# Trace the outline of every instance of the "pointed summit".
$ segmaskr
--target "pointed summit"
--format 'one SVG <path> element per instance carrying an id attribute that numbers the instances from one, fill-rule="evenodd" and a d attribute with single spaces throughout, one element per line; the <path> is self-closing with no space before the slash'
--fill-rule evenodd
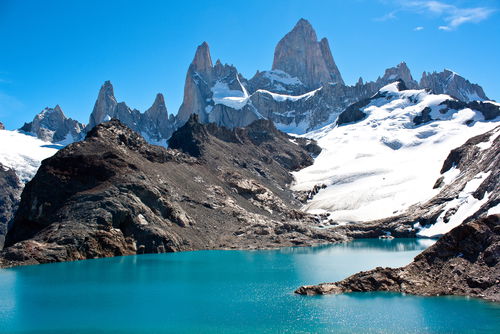
<path id="1" fill-rule="evenodd" d="M 20 130 L 34 135 L 42 140 L 56 143 L 57 142 L 65 141 L 65 144 L 77 140 L 84 125 L 70 118 L 66 117 L 62 109 L 58 104 L 53 108 L 46 107 L 35 116 L 32 122 L 26 123 L 23 126 Z"/>
<path id="2" fill-rule="evenodd" d="M 316 33 L 310 23 L 304 19 L 300 19 L 292 30 L 281 39 L 277 45 L 275 51 L 272 70 L 281 70 L 293 77 L 297 77 L 308 89 L 314 89 L 319 87 L 326 83 L 344 83 L 331 53 L 328 40 L 324 39 L 320 42 L 318 42 Z"/>
<path id="3" fill-rule="evenodd" d="M 168 115 L 163 94 L 159 93 L 158 92 L 155 99 L 153 104 L 149 109 L 145 111 L 146 112 L 144 113 L 150 117 L 157 119 L 157 118 L 162 116 L 167 119 L 168 119 Z"/>
<path id="4" fill-rule="evenodd" d="M 316 42 L 317 40 L 317 36 L 315 31 L 310 22 L 303 18 L 301 18 L 296 24 L 292 30 L 292 31 L 287 34 L 288 35 L 298 35 L 305 39 L 307 39 Z"/>
<path id="5" fill-rule="evenodd" d="M 102 122 L 109 119 L 113 118 L 117 102 L 114 96 L 114 91 L 113 86 L 109 80 L 104 82 L 100 89 L 99 93 L 92 112 L 89 119 L 89 124 L 87 125 L 86 132 L 90 131 L 93 127 Z"/>
<path id="6" fill-rule="evenodd" d="M 338 69 L 334 61 L 333 56 L 330 49 L 329 43 L 326 37 L 320 40 L 320 47 L 323 57 L 324 60 L 331 77 L 332 81 L 332 82 L 337 83 L 344 84 L 344 82 Z"/>
<path id="7" fill-rule="evenodd" d="M 397 81 L 402 80 L 406 86 L 410 89 L 414 89 L 418 88 L 418 84 L 413 78 L 410 70 L 404 61 L 400 63 L 395 67 L 392 67 L 385 70 L 384 76 L 379 80 L 381 83 L 383 85 Z"/>
<path id="8" fill-rule="evenodd" d="M 424 72 L 420 81 L 420 87 L 423 88 L 429 89 L 436 94 L 447 94 L 465 102 L 469 102 L 478 100 L 480 101 L 489 100 L 481 86 L 472 83 L 458 74 L 450 70 L 446 69 L 441 72 L 428 73 Z"/>
<path id="9" fill-rule="evenodd" d="M 203 42 L 202 44 L 198 46 L 193 60 L 191 65 L 196 72 L 205 73 L 209 73 L 213 66 L 211 58 L 209 46 L 207 42 Z"/>

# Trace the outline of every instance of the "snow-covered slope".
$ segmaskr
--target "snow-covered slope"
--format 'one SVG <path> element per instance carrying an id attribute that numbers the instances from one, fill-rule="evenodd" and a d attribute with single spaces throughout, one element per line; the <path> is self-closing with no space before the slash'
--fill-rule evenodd
<path id="1" fill-rule="evenodd" d="M 52 144 L 52 143 L 43 141 L 33 136 L 27 135 L 17 131 L 0 130 L 0 163 L 6 167 L 14 170 L 22 183 L 25 183 L 30 180 L 35 174 L 42 160 L 55 154 L 62 146 Z"/>
<path id="2" fill-rule="evenodd" d="M 461 145 L 469 138 L 487 131 L 495 127 L 498 122 L 485 122 L 482 113 L 468 108 L 457 110 L 451 109 L 446 101 L 454 100 L 449 95 L 435 95 L 423 90 L 398 90 L 398 82 L 385 86 L 359 110 L 366 116 L 359 122 L 340 126 L 332 125 L 306 135 L 315 139 L 323 149 L 313 165 L 295 173 L 296 182 L 293 186 L 294 190 L 307 191 L 318 185 L 326 185 L 325 189 L 320 190 L 305 206 L 306 210 L 312 212 L 329 212 L 331 219 L 338 222 L 365 221 L 387 217 L 401 212 L 413 204 L 430 198 L 438 192 L 433 186 L 439 176 L 441 167 L 450 150 Z"/>

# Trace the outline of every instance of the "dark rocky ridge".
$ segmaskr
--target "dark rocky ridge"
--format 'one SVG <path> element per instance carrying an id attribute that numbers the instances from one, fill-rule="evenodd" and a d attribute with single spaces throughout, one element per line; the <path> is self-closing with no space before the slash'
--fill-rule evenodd
<path id="1" fill-rule="evenodd" d="M 339 282 L 300 287 L 294 292 L 305 295 L 332 294 L 351 292 L 386 291 L 428 296 L 453 295 L 472 296 L 494 301 L 500 302 L 500 215 L 492 215 L 487 217 L 476 219 L 463 224 L 455 228 L 446 234 L 432 246 L 417 256 L 411 264 L 400 268 L 378 268 L 353 275 Z"/>
<path id="2" fill-rule="evenodd" d="M 346 239 L 332 231 L 322 231 L 310 227 L 315 218 L 297 210 L 301 205 L 287 188 L 292 179 L 289 171 L 312 164 L 312 159 L 304 148 L 312 143 L 295 143 L 286 135 L 275 130 L 270 122 L 258 122 L 245 129 L 230 130 L 199 124 L 193 116 L 179 132 L 192 138 L 197 151 L 190 152 L 189 144 L 175 144 L 176 133 L 171 144 L 181 150 L 166 149 L 147 144 L 143 138 L 116 120 L 100 124 L 90 131 L 84 141 L 71 144 L 43 162 L 36 176 L 26 185 L 12 227 L 7 235 L 5 248 L 0 254 L 0 260 L 4 266 L 76 260 L 110 256 L 203 249 L 238 248 L 248 249 L 300 245 L 339 241 Z M 193 157 L 179 150 L 193 153 Z"/>
<path id="3" fill-rule="evenodd" d="M 2 250 L 7 230 L 17 208 L 22 189 L 21 184 L 14 170 L 7 168 L 0 163 L 0 248 Z"/>

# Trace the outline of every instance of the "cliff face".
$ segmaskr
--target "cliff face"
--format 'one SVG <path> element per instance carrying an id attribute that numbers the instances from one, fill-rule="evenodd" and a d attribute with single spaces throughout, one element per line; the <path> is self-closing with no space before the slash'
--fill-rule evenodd
<path id="1" fill-rule="evenodd" d="M 7 168 L 0 163 L 0 249 L 2 249 L 7 231 L 18 205 L 22 187 L 20 182 L 14 170 Z"/>
<path id="2" fill-rule="evenodd" d="M 329 45 L 328 40 L 325 38 L 318 42 L 316 33 L 310 23 L 306 20 L 300 19 L 294 28 L 280 40 L 275 49 L 273 65 L 272 69 L 284 71 L 293 77 L 296 77 L 310 90 L 316 89 L 327 83 L 335 83 L 344 84 L 340 73 L 334 61 Z"/>
<path id="3" fill-rule="evenodd" d="M 171 145 L 175 150 L 149 145 L 137 134 L 116 120 L 100 124 L 90 131 L 84 141 L 71 144 L 43 162 L 36 176 L 26 185 L 15 219 L 6 239 L 6 247 L 0 255 L 3 266 L 75 260 L 120 255 L 202 249 L 233 248 L 259 248 L 310 244 L 343 240 L 341 236 L 329 231 L 319 231 L 308 226 L 313 218 L 297 210 L 300 205 L 286 186 L 293 180 L 289 171 L 309 165 L 313 162 L 306 148 L 312 144 L 306 141 L 291 142 L 292 138 L 278 131 L 267 121 L 256 123 L 245 129 L 230 130 L 213 125 L 201 125 L 194 115 L 172 138 Z"/>
<path id="4" fill-rule="evenodd" d="M 335 283 L 325 283 L 313 286 L 303 286 L 296 290 L 296 293 L 305 295 L 332 294 L 350 292 L 387 291 L 429 296 L 450 295 L 472 296 L 494 301 L 500 302 L 500 215 L 493 215 L 465 223 L 455 228 L 446 234 L 432 246 L 416 257 L 412 263 L 405 267 L 399 268 L 383 268 L 379 267 L 373 270 L 359 273 Z"/>
<path id="5" fill-rule="evenodd" d="M 81 137 L 84 125 L 75 120 L 66 117 L 63 112 L 60 106 L 58 104 L 53 108 L 46 108 L 36 115 L 32 121 L 24 124 L 20 130 L 31 134 L 45 141 L 52 142 L 58 142 L 69 143 L 79 139 Z"/>

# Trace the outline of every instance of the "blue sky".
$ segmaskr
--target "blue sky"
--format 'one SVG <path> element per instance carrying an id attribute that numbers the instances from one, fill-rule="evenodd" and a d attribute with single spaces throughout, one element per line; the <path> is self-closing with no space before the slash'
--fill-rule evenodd
<path id="1" fill-rule="evenodd" d="M 209 43 L 214 61 L 219 57 L 223 63 L 233 64 L 245 77 L 250 78 L 258 70 L 271 69 L 275 45 L 301 17 L 308 19 L 316 29 L 319 38 L 328 37 L 337 64 L 346 82 L 351 85 L 361 76 L 366 80 L 375 80 L 387 68 L 405 60 L 418 80 L 422 72 L 448 68 L 481 85 L 490 98 L 500 101 L 500 0 L 454 0 L 432 1 L 408 0 L 333 0 L 199 1 L 94 1 L 40 1 L 0 0 L 0 119 L 9 129 L 18 128 L 46 106 L 60 105 L 68 116 L 87 123 L 100 86 L 106 79 L 113 82 L 117 99 L 144 112 L 152 103 L 157 92 L 164 93 L 169 113 L 176 113 L 181 103 L 186 72 L 197 45 L 205 41 Z"/>

